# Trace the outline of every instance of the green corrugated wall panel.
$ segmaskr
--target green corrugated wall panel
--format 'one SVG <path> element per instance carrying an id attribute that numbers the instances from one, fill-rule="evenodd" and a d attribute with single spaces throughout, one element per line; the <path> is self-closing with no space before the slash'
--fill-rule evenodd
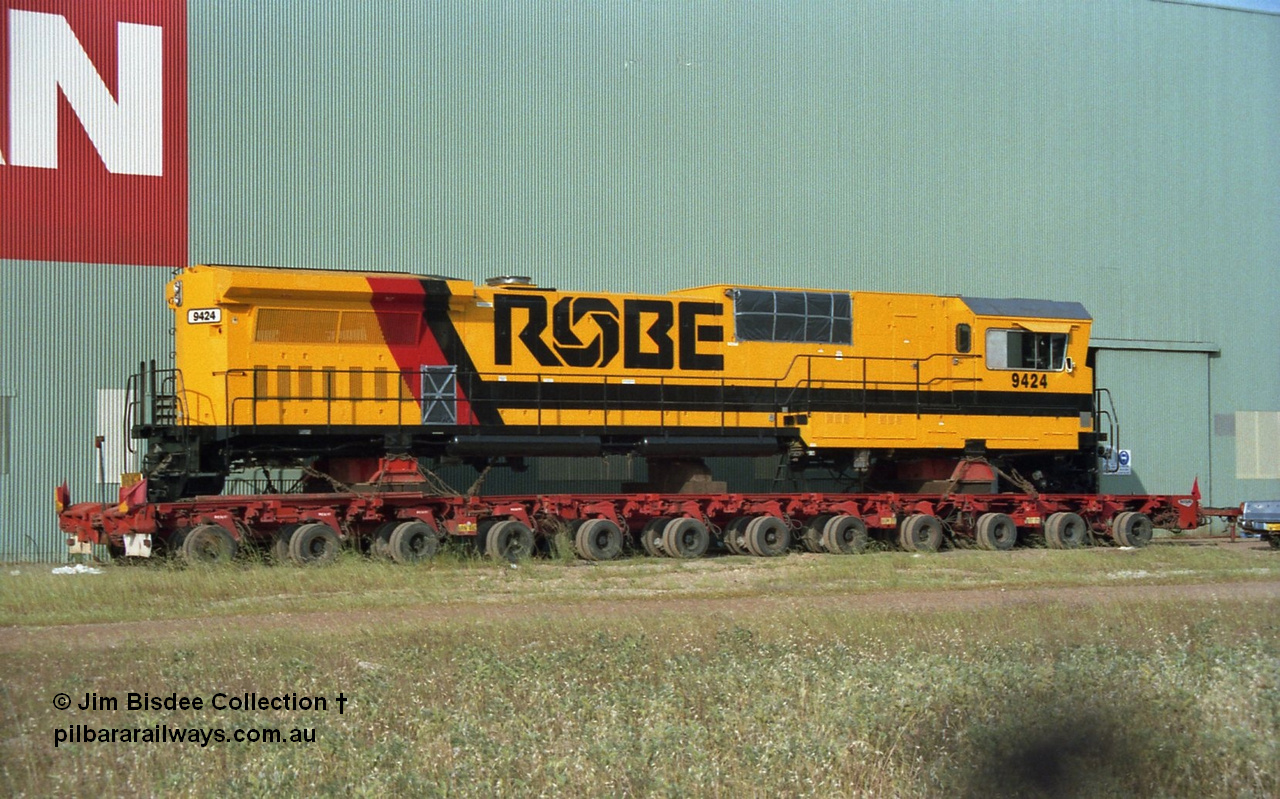
<path id="1" fill-rule="evenodd" d="M 1112 389 L 1121 400 L 1119 438 L 1113 444 L 1132 453 L 1132 474 L 1126 477 L 1104 476 L 1101 489 L 1108 493 L 1189 493 L 1195 480 L 1200 479 L 1205 503 L 1212 502 L 1210 477 L 1211 421 L 1209 412 L 1208 357 L 1205 353 L 1105 351 L 1098 354 L 1098 381 Z"/>
<path id="2" fill-rule="evenodd" d="M 306 3 L 274 6 L 275 11 L 199 4 L 192 12 L 192 40 L 221 43 L 193 57 L 193 124 L 207 142 L 192 183 L 219 202 L 196 203 L 193 255 L 201 259 L 346 266 L 366 263 L 477 278 L 523 272 L 560 287 L 639 290 L 728 281 L 1079 299 L 1092 309 L 1099 337 L 1217 342 L 1212 413 L 1280 408 L 1274 340 L 1240 331 L 1276 329 L 1280 223 L 1280 17 L 1141 1 L 997 2 L 862 3 L 469 3 L 333 8 Z M 1280 484 L 1234 481 L 1229 438 L 1213 452 L 1221 497 L 1280 492 Z M 1115 387 L 1125 412 L 1152 407 L 1145 383 Z"/>
<path id="3" fill-rule="evenodd" d="M 1099 337 L 1215 342 L 1223 352 L 1212 365 L 1212 414 L 1280 409 L 1280 368 L 1275 357 L 1280 295 L 1280 17 L 1139 0 L 1032 2 L 653 2 L 225 3 L 191 0 L 188 12 L 192 260 L 412 270 L 477 279 L 500 273 L 530 274 L 546 284 L 585 289 L 659 290 L 714 280 L 1082 300 L 1094 314 Z M 13 403 L 24 448 L 55 440 L 38 479 L 0 474 L 0 550 L 11 551 L 19 530 L 47 524 L 48 477 L 81 459 L 79 434 L 40 404 L 53 396 L 33 351 L 69 353 L 59 399 L 73 416 L 93 416 L 91 393 L 108 374 L 154 352 L 166 329 L 132 330 L 161 311 L 140 289 L 164 280 L 157 270 L 5 264 L 4 309 L 29 308 L 48 340 L 0 367 L 0 391 L 42 399 Z M 1215 501 L 1280 493 L 1280 481 L 1235 481 L 1232 439 L 1213 439 Z M 86 284 L 127 312 L 128 321 L 87 314 L 82 299 Z M 1119 392 L 1125 411 L 1152 408 L 1154 375 Z M 6 343 L 28 326 L 6 319 Z"/>
<path id="4" fill-rule="evenodd" d="M 503 271 L 531 272 L 551 282 L 594 288 L 617 287 L 620 267 L 637 282 L 668 288 L 698 280 L 796 280 L 834 286 L 1078 297 L 1089 302 L 1116 337 L 1208 338 L 1196 299 L 1178 284 L 1218 264 L 1251 264 L 1279 234 L 1258 227 L 1260 209 L 1277 210 L 1280 140 L 1273 98 L 1280 95 L 1280 18 L 1134 0 L 1111 3 L 1001 3 L 484 3 L 333 7 L 307 3 L 260 8 L 197 4 L 192 12 L 192 41 L 218 41 L 218 48 L 193 48 L 193 124 L 204 146 L 193 184 L 218 202 L 196 203 L 193 252 L 214 259 L 346 265 L 371 260 L 423 265 L 476 278 Z M 1138 303 L 1160 307 L 1160 314 L 1122 314 Z"/>
<path id="5" fill-rule="evenodd" d="M 106 475 L 111 484 L 101 486 L 94 439 L 98 433 L 97 390 L 121 389 L 142 358 L 168 359 L 172 346 L 168 334 L 173 324 L 165 309 L 163 287 L 170 270 L 138 267 L 4 261 L 0 262 L 0 395 L 10 396 L 8 471 L 0 470 L 0 561 L 34 557 L 51 558 L 65 555 L 65 541 L 56 534 L 53 488 L 65 479 L 71 487 L 73 500 L 116 501 L 118 473 Z"/>

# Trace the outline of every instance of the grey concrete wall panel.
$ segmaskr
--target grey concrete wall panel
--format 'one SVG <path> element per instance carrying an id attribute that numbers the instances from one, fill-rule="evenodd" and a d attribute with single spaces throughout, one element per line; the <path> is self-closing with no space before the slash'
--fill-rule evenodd
<path id="1" fill-rule="evenodd" d="M 1280 410 L 1280 290 L 1280 17 L 1140 0 L 738 3 L 652 2 L 225 3 L 191 0 L 188 13 L 192 260 L 320 267 L 371 267 L 479 278 L 509 273 L 534 275 L 542 284 L 583 289 L 658 290 L 719 281 L 1079 301 L 1092 313 L 1095 335 L 1116 341 L 1211 342 L 1222 349 L 1207 365 L 1208 414 Z M 11 471 L 0 475 L 0 553 L 35 553 L 24 537 L 56 541 L 49 502 L 52 485 L 68 476 L 80 497 L 95 480 L 84 451 L 98 388 L 117 386 L 133 362 L 165 350 L 161 270 L 4 263 L 0 395 L 11 395 Z M 1180 376 L 1156 348 L 1140 358 L 1153 372 L 1115 385 L 1125 417 L 1184 419 L 1183 405 L 1162 409 Z M 1224 435 L 1195 446 L 1194 461 L 1209 460 L 1217 503 L 1280 495 L 1280 481 L 1236 479 L 1234 438 Z M 1182 468 L 1143 475 L 1149 490 L 1186 490 Z"/>

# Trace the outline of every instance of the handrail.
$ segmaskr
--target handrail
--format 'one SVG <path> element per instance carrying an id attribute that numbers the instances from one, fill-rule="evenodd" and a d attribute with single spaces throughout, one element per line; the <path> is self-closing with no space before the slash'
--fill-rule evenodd
<path id="1" fill-rule="evenodd" d="M 834 402 L 815 393 L 827 390 L 848 392 L 848 400 L 838 402 L 842 412 L 860 407 L 863 416 L 873 412 L 878 404 L 871 399 L 873 392 L 911 392 L 911 403 L 918 418 L 930 408 L 955 404 L 951 395 L 931 401 L 940 387 L 959 388 L 981 382 L 979 376 L 924 374 L 927 364 L 938 359 L 973 360 L 977 355 L 937 353 L 923 357 L 851 356 L 828 354 L 806 354 L 794 356 L 783 376 L 729 378 L 724 375 L 637 376 L 629 379 L 627 385 L 656 386 L 657 402 L 627 399 L 621 390 L 613 401 L 609 394 L 619 375 L 572 374 L 565 376 L 534 372 L 505 372 L 509 385 L 537 384 L 530 392 L 536 430 L 541 431 L 549 424 L 546 414 L 564 405 L 547 397 L 546 384 L 551 380 L 571 379 L 575 384 L 600 385 L 600 406 L 606 430 L 610 427 L 610 415 L 624 412 L 630 407 L 658 412 L 658 428 L 666 433 L 670 423 L 669 414 L 675 408 L 671 388 L 708 389 L 709 399 L 684 399 L 680 409 L 718 413 L 722 431 L 728 427 L 728 413 L 744 410 L 747 404 L 726 398 L 728 388 L 758 388 L 765 391 L 766 405 L 776 411 L 805 413 Z M 250 426 L 261 426 L 260 412 L 266 402 L 324 402 L 324 427 L 334 426 L 336 402 L 352 404 L 352 419 L 356 420 L 360 403 L 395 404 L 397 428 L 406 427 L 405 406 L 417 409 L 423 399 L 408 381 L 422 381 L 422 369 L 402 369 L 383 372 L 397 384 L 394 396 L 377 396 L 364 390 L 339 392 L 340 375 L 357 375 L 360 380 L 379 373 L 359 368 L 340 369 L 333 367 L 314 370 L 322 379 L 320 390 L 303 394 L 292 388 L 272 391 L 270 386 L 282 384 L 270 376 L 300 374 L 292 367 L 252 367 L 216 372 L 223 380 L 226 423 L 233 425 L 247 414 Z M 484 377 L 477 372 L 455 374 L 456 420 L 474 400 L 476 382 Z M 911 379 L 872 379 L 871 366 L 879 364 L 911 365 Z M 847 363 L 833 375 L 820 373 L 816 366 Z M 781 418 L 775 415 L 774 427 L 783 427 Z M 246 378 L 251 385 L 240 387 Z"/>
<path id="2" fill-rule="evenodd" d="M 182 371 L 176 368 L 158 369 L 154 360 L 150 362 L 140 362 L 138 372 L 126 378 L 124 420 L 127 431 L 136 424 L 157 425 L 168 422 L 176 426 L 180 420 L 188 420 L 186 394 Z"/>
<path id="3" fill-rule="evenodd" d="M 1107 424 L 1107 452 L 1116 453 L 1116 468 L 1111 468 L 1112 458 L 1103 459 L 1102 474 L 1117 474 L 1120 470 L 1118 455 L 1119 447 L 1120 428 L 1113 397 L 1109 389 L 1104 387 L 1097 387 L 1094 391 L 1094 433 L 1099 435 L 1103 432 L 1101 428 L 1104 418 Z M 1102 407 L 1102 401 L 1105 396 L 1109 408 Z"/>
<path id="4" fill-rule="evenodd" d="M 409 370 L 387 371 L 387 375 L 396 377 L 396 392 L 394 396 L 383 397 L 366 395 L 341 394 L 336 391 L 336 383 L 339 375 L 371 375 L 375 373 L 359 369 L 344 369 L 328 368 L 318 371 L 322 385 L 319 393 L 300 394 L 291 390 L 287 393 L 261 391 L 259 386 L 269 384 L 269 376 L 285 373 L 297 374 L 296 370 L 285 367 L 251 367 L 218 372 L 214 375 L 222 377 L 226 423 L 235 426 L 240 415 L 238 409 L 247 403 L 251 427 L 259 427 L 258 411 L 261 404 L 272 402 L 323 402 L 325 411 L 323 427 L 333 427 L 334 403 L 375 403 L 379 404 L 394 403 L 397 408 L 395 426 L 404 428 L 404 405 L 416 409 L 421 401 L 411 393 L 405 394 L 406 378 L 419 376 L 420 372 Z M 251 390 L 248 396 L 234 394 L 232 383 L 235 378 L 249 379 Z"/>

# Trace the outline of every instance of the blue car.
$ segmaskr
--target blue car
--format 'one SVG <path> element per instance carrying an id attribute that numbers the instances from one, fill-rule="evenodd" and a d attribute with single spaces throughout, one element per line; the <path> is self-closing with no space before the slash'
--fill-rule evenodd
<path id="1" fill-rule="evenodd" d="M 1280 548 L 1280 500 L 1270 501 L 1250 501 L 1242 503 L 1239 527 L 1243 532 L 1258 535 L 1265 540 L 1268 540 L 1273 548 Z"/>

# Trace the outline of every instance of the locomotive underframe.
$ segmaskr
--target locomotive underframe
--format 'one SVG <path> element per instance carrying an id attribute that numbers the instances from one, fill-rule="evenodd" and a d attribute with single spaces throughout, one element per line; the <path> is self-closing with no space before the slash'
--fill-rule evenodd
<path id="1" fill-rule="evenodd" d="M 972 441 L 965 451 L 893 449 L 809 449 L 795 428 L 735 429 L 731 430 L 683 428 L 677 436 L 666 430 L 579 429 L 575 434 L 547 434 L 534 427 L 420 429 L 412 432 L 404 428 L 326 427 L 317 429 L 248 427 L 202 428 L 176 426 L 135 428 L 135 436 L 149 441 L 142 472 L 148 479 L 148 501 L 165 502 L 195 496 L 221 493 L 228 474 L 249 469 L 315 465 L 347 482 L 358 482 L 372 473 L 375 460 L 389 456 L 466 462 L 481 467 L 490 463 L 535 457 L 593 457 L 610 454 L 633 455 L 655 462 L 706 457 L 753 457 L 786 455 L 786 466 L 793 484 L 803 484 L 806 472 L 817 469 L 844 475 L 857 490 L 930 491 L 946 480 L 962 457 L 989 456 L 1007 472 L 1019 473 L 1040 491 L 1080 493 L 1096 490 L 1097 434 L 1081 431 L 1076 451 L 987 452 L 983 441 Z"/>

